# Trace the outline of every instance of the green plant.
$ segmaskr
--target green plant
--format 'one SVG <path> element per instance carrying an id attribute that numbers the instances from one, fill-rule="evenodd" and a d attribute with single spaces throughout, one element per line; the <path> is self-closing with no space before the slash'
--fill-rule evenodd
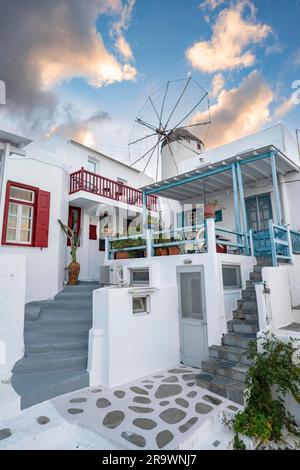
<path id="1" fill-rule="evenodd" d="M 280 441 L 284 429 L 296 435 L 300 435 L 299 429 L 292 415 L 286 410 L 284 402 L 287 394 L 291 393 L 295 400 L 300 404 L 300 371 L 299 364 L 294 359 L 299 347 L 292 339 L 287 343 L 283 343 L 272 334 L 266 334 L 262 342 L 262 349 L 261 353 L 256 353 L 256 342 L 250 343 L 249 357 L 254 359 L 254 363 L 250 367 L 247 373 L 245 383 L 247 388 L 245 409 L 237 413 L 233 419 L 228 423 L 235 433 L 234 444 L 234 449 L 241 449 L 245 446 L 239 436 L 243 435 L 257 439 L 263 442 Z"/>
<path id="2" fill-rule="evenodd" d="M 61 227 L 68 239 L 69 239 L 71 248 L 70 247 L 70 252 L 72 259 L 72 263 L 77 263 L 77 250 L 79 245 L 81 233 L 81 229 L 80 228 L 78 235 L 76 232 L 76 225 L 75 223 L 73 228 L 74 229 L 72 229 L 66 225 L 59 219 L 58 220 L 58 221 Z"/>
<path id="3" fill-rule="evenodd" d="M 144 246 L 145 244 L 145 242 L 143 238 L 141 237 L 137 237 L 139 238 L 128 238 L 116 240 L 115 239 L 112 243 L 112 248 L 115 249 L 121 249 L 125 248 L 134 247 Z"/>

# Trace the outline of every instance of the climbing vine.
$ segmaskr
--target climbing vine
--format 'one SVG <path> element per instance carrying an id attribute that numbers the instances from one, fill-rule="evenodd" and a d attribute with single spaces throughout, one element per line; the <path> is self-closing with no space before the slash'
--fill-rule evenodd
<path id="1" fill-rule="evenodd" d="M 256 342 L 250 343 L 249 357 L 255 360 L 246 374 L 246 405 L 244 410 L 236 414 L 229 424 L 235 433 L 234 444 L 235 449 L 245 449 L 245 445 L 240 435 L 244 435 L 259 440 L 265 443 L 271 441 L 280 442 L 284 429 L 300 437 L 300 430 L 295 421 L 294 417 L 286 410 L 284 402 L 287 394 L 290 393 L 300 405 L 300 354 L 299 343 L 291 339 L 288 343 L 284 343 L 276 338 L 273 334 L 266 334 L 262 342 L 262 352 L 256 353 Z"/>

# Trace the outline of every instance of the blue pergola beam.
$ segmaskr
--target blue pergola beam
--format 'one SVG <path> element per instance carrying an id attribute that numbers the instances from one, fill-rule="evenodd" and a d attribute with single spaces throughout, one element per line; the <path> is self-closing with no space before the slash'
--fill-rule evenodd
<path id="1" fill-rule="evenodd" d="M 247 233 L 248 235 L 247 221 L 246 210 L 244 194 L 243 185 L 242 175 L 241 171 L 240 162 L 238 162 L 234 165 L 236 165 L 236 169 L 238 185 L 239 190 L 240 202 L 242 219 L 243 225 L 244 241 L 245 245 L 246 253 L 249 254 L 249 247 L 248 238 Z"/>
<path id="2" fill-rule="evenodd" d="M 240 233 L 241 231 L 240 214 L 239 203 L 238 190 L 238 186 L 236 168 L 236 164 L 232 162 L 231 169 L 232 173 L 233 193 L 234 204 L 235 220 L 236 232 Z M 240 244 L 240 237 L 238 235 L 237 239 Z"/>
<path id="3" fill-rule="evenodd" d="M 274 197 L 275 206 L 276 224 L 281 224 L 282 220 L 282 217 L 281 204 L 279 191 L 277 174 L 276 163 L 276 157 L 274 152 L 272 152 L 271 155 L 272 178 L 273 183 Z"/>

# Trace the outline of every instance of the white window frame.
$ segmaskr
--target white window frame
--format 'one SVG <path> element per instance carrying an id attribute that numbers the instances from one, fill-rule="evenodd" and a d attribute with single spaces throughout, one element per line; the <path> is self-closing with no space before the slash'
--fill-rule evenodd
<path id="1" fill-rule="evenodd" d="M 227 291 L 230 290 L 232 291 L 237 290 L 241 290 L 242 288 L 242 282 L 241 269 L 241 265 L 239 264 L 229 264 L 225 263 L 223 264 L 222 265 L 222 279 L 223 289 Z M 223 270 L 224 268 L 235 269 L 237 274 L 236 276 L 237 278 L 237 285 L 231 286 L 225 286 L 224 283 Z"/>
<path id="2" fill-rule="evenodd" d="M 93 173 L 97 174 L 98 170 L 98 163 L 100 163 L 96 159 L 92 157 L 88 157 L 88 167 L 91 164 L 95 165 L 94 166 L 94 171 L 91 171 L 90 167 L 88 170 L 89 171 Z"/>
<path id="3" fill-rule="evenodd" d="M 132 298 L 132 314 L 134 317 L 139 316 L 146 315 L 150 314 L 150 295 L 144 294 L 140 294 L 142 295 L 134 295 Z M 134 311 L 134 302 L 138 300 L 140 300 L 140 303 L 141 307 L 139 311 Z"/>
<path id="4" fill-rule="evenodd" d="M 150 284 L 150 271 L 149 267 L 132 267 L 134 268 L 129 268 L 130 286 L 149 286 Z M 136 271 L 148 271 L 149 279 L 148 283 L 142 282 L 133 282 L 133 272 Z"/>
<path id="5" fill-rule="evenodd" d="M 15 216 L 10 214 L 8 210 L 6 233 L 6 243 L 14 243 L 27 245 L 31 245 L 32 243 L 33 224 L 34 218 L 34 208 L 32 205 L 19 203 L 20 202 L 9 201 L 9 206 L 13 204 L 17 205 L 17 213 Z M 27 241 L 21 240 L 22 218 L 26 218 L 26 219 L 30 220 L 30 230 L 25 230 L 29 232 L 29 240 Z M 16 237 L 13 241 L 8 239 L 8 230 L 10 229 L 16 230 Z M 31 217 L 23 216 L 23 215 L 23 207 L 31 207 Z M 16 217 L 17 221 L 16 223 L 16 227 L 9 227 L 9 217 Z"/>

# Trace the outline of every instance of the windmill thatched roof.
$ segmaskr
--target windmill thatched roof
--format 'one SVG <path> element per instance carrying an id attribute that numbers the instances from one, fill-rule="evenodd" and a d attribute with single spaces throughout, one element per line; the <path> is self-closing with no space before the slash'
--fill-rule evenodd
<path id="1" fill-rule="evenodd" d="M 167 138 L 164 139 L 162 143 L 162 147 L 163 147 L 169 143 L 180 140 L 184 140 L 193 141 L 200 143 L 201 145 L 205 144 L 197 137 L 184 128 L 177 128 L 177 129 L 170 131 Z"/>

